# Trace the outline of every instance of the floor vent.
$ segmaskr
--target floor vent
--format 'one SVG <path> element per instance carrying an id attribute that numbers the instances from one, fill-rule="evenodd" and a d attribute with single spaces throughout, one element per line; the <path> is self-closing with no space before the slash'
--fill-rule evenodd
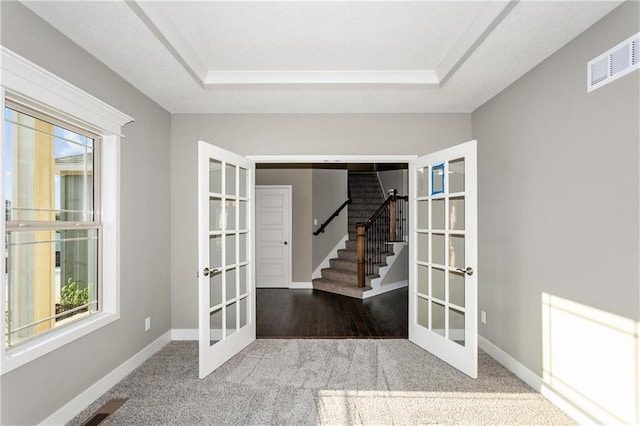
<path id="1" fill-rule="evenodd" d="M 587 68 L 587 91 L 590 92 L 603 86 L 635 70 L 640 69 L 640 33 L 638 33 L 600 55 L 589 62 Z"/>
<path id="2" fill-rule="evenodd" d="M 82 426 L 96 426 L 100 424 L 121 407 L 129 398 L 119 398 L 110 400 L 97 410 Z"/>

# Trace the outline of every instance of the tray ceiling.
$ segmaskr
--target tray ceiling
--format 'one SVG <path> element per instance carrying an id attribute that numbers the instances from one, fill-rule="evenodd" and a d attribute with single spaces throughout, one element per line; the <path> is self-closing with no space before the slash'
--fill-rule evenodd
<path id="1" fill-rule="evenodd" d="M 616 7 L 621 1 L 343 1 L 71 1 L 23 2 L 33 11 L 172 113 L 372 113 L 471 112 L 498 93 Z"/>

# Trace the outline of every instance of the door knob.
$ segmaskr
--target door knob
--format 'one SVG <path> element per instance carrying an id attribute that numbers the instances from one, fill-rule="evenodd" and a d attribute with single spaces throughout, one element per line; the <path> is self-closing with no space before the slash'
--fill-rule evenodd
<path id="1" fill-rule="evenodd" d="M 289 242 L 285 241 L 283 243 L 285 246 L 289 244 L 287 243 Z"/>
<path id="2" fill-rule="evenodd" d="M 473 275 L 474 270 L 470 267 L 466 267 L 465 269 L 461 268 L 456 268 L 456 271 L 463 273 L 464 273 L 470 276 Z"/>
<path id="3" fill-rule="evenodd" d="M 208 276 L 212 276 L 220 271 L 218 270 L 220 269 L 211 269 L 211 270 L 207 267 L 205 267 L 203 271 L 203 275 L 206 277 Z"/>

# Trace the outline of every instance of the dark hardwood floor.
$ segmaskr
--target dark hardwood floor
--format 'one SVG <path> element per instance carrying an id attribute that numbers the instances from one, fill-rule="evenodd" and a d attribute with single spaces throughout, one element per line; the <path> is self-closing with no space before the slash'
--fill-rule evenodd
<path id="1" fill-rule="evenodd" d="M 263 289 L 257 289 L 256 320 L 258 338 L 408 338 L 408 288 L 403 288 L 363 300 L 352 298 L 315 290 Z"/>

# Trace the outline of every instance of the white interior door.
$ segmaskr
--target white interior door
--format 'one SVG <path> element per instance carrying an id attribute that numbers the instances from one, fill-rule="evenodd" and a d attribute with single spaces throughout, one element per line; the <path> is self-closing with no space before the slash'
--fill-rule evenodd
<path id="1" fill-rule="evenodd" d="M 410 225 L 409 318 L 409 339 L 473 378 L 477 377 L 477 160 L 476 141 L 471 141 L 413 160 L 410 165 Z"/>
<path id="2" fill-rule="evenodd" d="M 291 284 L 291 202 L 292 190 L 291 186 L 256 186 L 256 287 L 261 288 L 289 288 Z"/>
<path id="3" fill-rule="evenodd" d="M 202 379 L 256 339 L 255 313 L 255 289 L 253 235 L 254 218 L 253 197 L 255 166 L 251 160 L 201 141 L 198 147 L 198 187 L 199 297 L 199 374 Z"/>

